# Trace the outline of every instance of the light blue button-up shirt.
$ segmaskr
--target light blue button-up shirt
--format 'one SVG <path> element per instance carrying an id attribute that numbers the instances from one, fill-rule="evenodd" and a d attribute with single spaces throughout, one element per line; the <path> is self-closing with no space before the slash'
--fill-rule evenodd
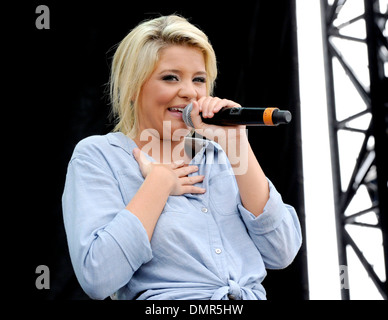
<path id="1" fill-rule="evenodd" d="M 95 136 L 84 139 L 76 147 L 69 164 L 63 197 L 63 213 L 70 254 L 75 273 L 82 288 L 92 299 L 103 299 L 109 296 L 120 299 L 266 299 L 266 293 L 261 283 L 266 275 L 266 268 L 273 269 L 285 268 L 293 261 L 301 245 L 301 234 L 300 225 L 294 209 L 283 202 L 280 195 L 270 181 L 270 197 L 262 214 L 256 217 L 242 206 L 235 177 L 223 150 L 215 142 L 199 140 L 203 145 L 189 164 L 199 166 L 197 174 L 205 176 L 204 182 L 197 184 L 207 190 L 205 194 L 189 194 L 169 197 L 157 223 L 150 243 L 142 223 L 126 207 L 144 180 L 132 152 L 137 144 L 122 133 L 110 133 L 104 136 Z"/>

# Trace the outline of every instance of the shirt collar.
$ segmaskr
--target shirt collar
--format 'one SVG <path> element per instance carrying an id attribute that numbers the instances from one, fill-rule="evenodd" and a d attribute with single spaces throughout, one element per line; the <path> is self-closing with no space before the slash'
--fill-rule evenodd
<path id="1" fill-rule="evenodd" d="M 196 135 L 196 137 L 189 136 L 185 137 L 185 149 L 186 153 L 190 154 L 194 157 L 202 150 L 207 148 L 211 144 L 218 149 L 219 147 L 218 145 L 209 140 L 205 139 L 201 136 Z M 130 138 L 121 132 L 116 132 L 112 133 L 108 133 L 107 138 L 108 142 L 113 146 L 118 147 L 122 149 L 130 155 L 133 156 L 133 149 L 138 147 L 134 141 Z M 191 149 L 191 153 L 189 153 Z"/>
<path id="2" fill-rule="evenodd" d="M 113 146 L 114 146 L 118 147 L 122 149 L 130 155 L 133 156 L 133 149 L 137 147 L 136 143 L 131 139 L 127 136 L 125 135 L 121 132 L 114 132 L 116 133 L 111 133 L 107 134 L 107 139 L 109 143 Z"/>

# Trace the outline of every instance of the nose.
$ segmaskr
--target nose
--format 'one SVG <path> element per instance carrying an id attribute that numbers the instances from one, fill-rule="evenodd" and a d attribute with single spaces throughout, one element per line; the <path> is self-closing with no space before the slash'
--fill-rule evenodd
<path id="1" fill-rule="evenodd" d="M 179 97 L 189 100 L 189 101 L 197 98 L 198 97 L 198 93 L 196 88 L 192 81 L 184 81 L 186 82 L 182 82 L 182 84 L 180 88 L 178 93 Z"/>

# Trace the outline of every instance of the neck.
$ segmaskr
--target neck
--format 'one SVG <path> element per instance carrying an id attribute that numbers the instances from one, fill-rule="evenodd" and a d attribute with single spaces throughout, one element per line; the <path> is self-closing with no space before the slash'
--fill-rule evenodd
<path id="1" fill-rule="evenodd" d="M 164 140 L 152 135 L 147 135 L 146 139 L 141 139 L 145 136 L 138 135 L 134 140 L 138 147 L 145 153 L 152 157 L 156 162 L 163 163 L 170 163 L 183 160 L 186 163 L 190 162 L 191 159 L 187 156 L 184 150 L 184 136 L 180 137 L 178 141 Z"/>

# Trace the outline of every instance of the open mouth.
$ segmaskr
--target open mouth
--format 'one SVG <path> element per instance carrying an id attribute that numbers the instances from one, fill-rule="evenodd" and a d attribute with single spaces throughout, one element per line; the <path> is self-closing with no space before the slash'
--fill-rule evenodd
<path id="1" fill-rule="evenodd" d="M 172 107 L 174 108 L 168 108 L 169 111 L 174 112 L 178 112 L 182 113 L 183 112 L 183 108 L 176 108 Z"/>

